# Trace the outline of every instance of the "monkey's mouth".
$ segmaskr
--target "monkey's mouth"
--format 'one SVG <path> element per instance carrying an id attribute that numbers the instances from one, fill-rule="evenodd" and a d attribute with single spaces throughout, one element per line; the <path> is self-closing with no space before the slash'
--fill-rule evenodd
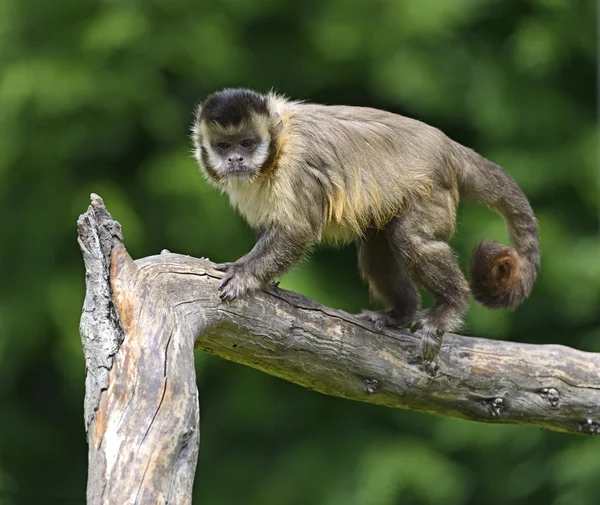
<path id="1" fill-rule="evenodd" d="M 250 178 L 256 173 L 253 169 L 247 166 L 238 165 L 234 167 L 228 167 L 225 169 L 224 176 L 233 179 L 245 179 Z"/>

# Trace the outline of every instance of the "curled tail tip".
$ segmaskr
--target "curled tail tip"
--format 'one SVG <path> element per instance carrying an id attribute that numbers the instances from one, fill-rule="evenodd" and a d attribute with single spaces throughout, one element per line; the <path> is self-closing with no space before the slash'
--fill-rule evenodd
<path id="1" fill-rule="evenodd" d="M 469 280 L 473 297 L 489 309 L 514 309 L 528 296 L 531 290 L 533 279 L 529 279 L 524 262 L 517 252 L 513 249 L 493 241 L 485 241 L 477 244 L 474 248 L 471 256 L 469 268 Z"/>

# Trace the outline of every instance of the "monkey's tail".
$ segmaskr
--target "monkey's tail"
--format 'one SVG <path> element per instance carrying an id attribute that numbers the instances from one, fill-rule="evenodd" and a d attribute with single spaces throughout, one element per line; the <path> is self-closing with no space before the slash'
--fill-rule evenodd
<path id="1" fill-rule="evenodd" d="M 454 154 L 459 167 L 461 194 L 466 199 L 491 207 L 504 217 L 507 225 L 511 248 L 493 241 L 482 241 L 473 248 L 469 268 L 469 281 L 473 297 L 479 302 L 491 309 L 503 308 L 514 309 L 531 293 L 540 265 L 540 245 L 537 222 L 528 199 L 511 176 L 501 168 L 466 147 L 458 145 Z"/>

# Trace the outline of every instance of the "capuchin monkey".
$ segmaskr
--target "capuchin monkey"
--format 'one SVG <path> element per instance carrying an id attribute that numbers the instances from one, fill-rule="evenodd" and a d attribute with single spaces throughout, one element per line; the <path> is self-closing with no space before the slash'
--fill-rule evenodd
<path id="1" fill-rule="evenodd" d="M 514 308 L 531 292 L 540 264 L 539 240 L 536 220 L 528 200 L 514 180 L 497 165 L 451 139 L 437 129 L 416 120 L 373 108 L 322 105 L 289 100 L 272 92 L 263 95 L 247 89 L 224 89 L 209 96 L 197 109 L 192 129 L 195 157 L 210 183 L 229 195 L 231 203 L 258 233 L 257 243 L 249 253 L 234 262 L 215 266 L 226 274 L 220 285 L 220 299 L 231 300 L 261 289 L 296 264 L 315 242 L 342 243 L 356 241 L 360 274 L 367 280 L 371 295 L 387 304 L 387 310 L 362 312 L 358 317 L 374 324 L 377 331 L 410 323 L 413 332 L 422 328 L 421 353 L 425 360 L 434 361 L 439 352 L 444 332 L 459 330 L 471 291 L 475 299 L 489 308 Z M 456 213 L 460 198 L 480 203 L 499 212 L 506 221 L 512 248 L 488 240 L 475 246 L 469 266 L 470 288 L 448 243 L 455 230 Z M 435 300 L 433 307 L 420 310 L 419 288 L 431 292 Z"/>

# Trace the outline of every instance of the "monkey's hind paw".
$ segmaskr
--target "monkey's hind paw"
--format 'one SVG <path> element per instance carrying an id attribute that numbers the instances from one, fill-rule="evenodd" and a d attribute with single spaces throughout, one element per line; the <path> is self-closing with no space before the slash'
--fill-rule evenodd
<path id="1" fill-rule="evenodd" d="M 421 335 L 420 349 L 422 358 L 428 362 L 433 362 L 438 357 L 442 344 L 444 332 L 439 329 L 425 326 Z"/>
<path id="2" fill-rule="evenodd" d="M 406 322 L 406 318 L 398 318 L 396 314 L 393 310 L 387 310 L 385 311 L 364 311 L 356 315 L 358 319 L 369 322 L 373 324 L 377 332 L 383 332 L 386 327 L 402 327 Z"/>
<path id="3" fill-rule="evenodd" d="M 445 330 L 441 327 L 430 323 L 427 316 L 428 312 L 424 310 L 413 319 L 410 329 L 412 333 L 422 329 L 421 336 L 420 349 L 423 359 L 429 362 L 433 362 L 439 354 L 441 347 Z"/>
<path id="4" fill-rule="evenodd" d="M 254 292 L 260 289 L 260 283 L 256 277 L 242 266 L 232 263 L 227 266 L 227 273 L 222 279 L 219 286 L 220 293 L 219 294 L 220 299 L 224 301 L 230 301 L 240 297 L 248 293 Z"/>

